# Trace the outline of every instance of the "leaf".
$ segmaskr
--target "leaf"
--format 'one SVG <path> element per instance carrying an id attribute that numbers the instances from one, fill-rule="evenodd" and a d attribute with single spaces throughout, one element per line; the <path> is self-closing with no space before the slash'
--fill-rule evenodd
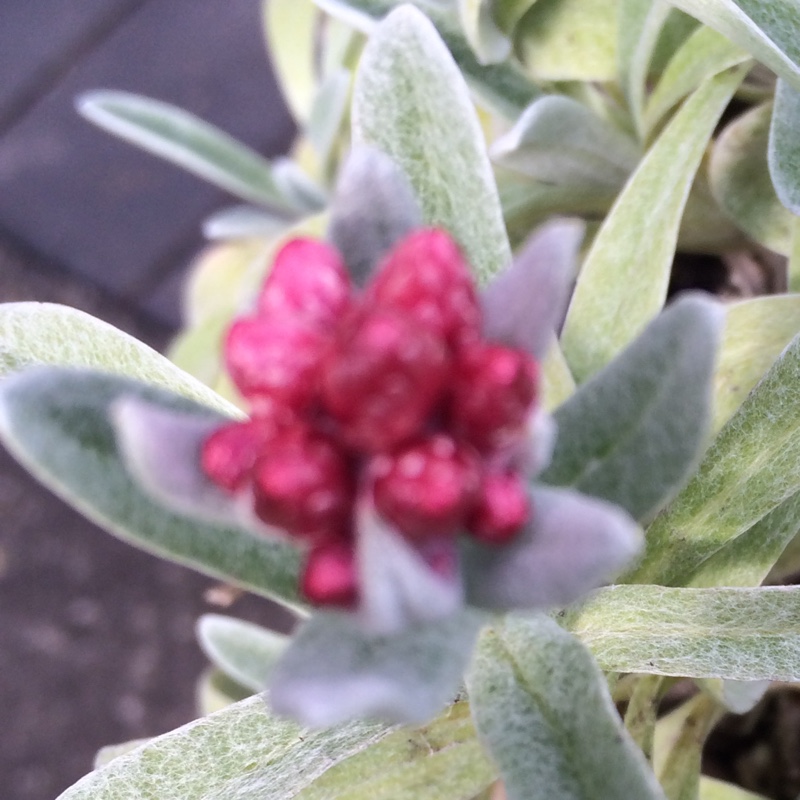
<path id="1" fill-rule="evenodd" d="M 271 678 L 270 704 L 277 713 L 292 717 L 311 727 L 333 726 L 354 718 L 377 718 L 392 722 L 419 723 L 428 720 L 455 698 L 482 620 L 475 612 L 457 612 L 444 619 L 417 624 L 387 636 L 366 633 L 354 615 L 346 613 L 318 612 L 300 627 L 289 648 L 274 668 Z"/>
<path id="2" fill-rule="evenodd" d="M 263 691 L 273 666 L 289 643 L 288 637 L 249 622 L 217 614 L 205 614 L 199 618 L 196 628 L 197 638 L 203 651 L 212 663 L 242 686 L 256 692 Z"/>
<path id="3" fill-rule="evenodd" d="M 743 76 L 742 69 L 722 73 L 707 80 L 682 107 L 649 151 L 620 195 L 597 235 L 581 271 L 562 334 L 562 346 L 578 383 L 597 371 L 638 335 L 664 304 L 682 213 L 697 169 L 714 127 Z"/>
<path id="4" fill-rule="evenodd" d="M 767 168 L 767 150 L 772 104 L 768 103 L 757 107 L 740 116 L 727 126 L 714 145 L 709 166 L 709 174 L 712 192 L 719 205 L 747 235 L 760 244 L 787 256 L 791 247 L 791 236 L 794 216 L 783 207 L 776 194 Z"/>
<path id="5" fill-rule="evenodd" d="M 787 269 L 787 275 L 788 291 L 795 293 L 800 292 L 800 218 L 793 219 L 791 249 L 788 260 Z"/>
<path id="6" fill-rule="evenodd" d="M 579 102 L 565 96 L 551 95 L 539 99 L 529 106 L 511 130 L 496 140 L 491 149 L 491 157 L 500 165 L 523 173 L 536 180 L 557 186 L 567 185 L 584 187 L 588 191 L 605 190 L 613 195 L 623 184 L 639 160 L 638 146 L 631 138 Z"/>
<path id="7" fill-rule="evenodd" d="M 363 52 L 355 86 L 352 112 L 354 140 L 377 148 L 392 157 L 408 177 L 422 207 L 425 223 L 446 228 L 460 244 L 478 277 L 485 280 L 509 264 L 511 256 L 498 197 L 479 122 L 459 70 L 431 23 L 414 7 L 404 6 L 392 12 L 376 29 Z"/>
<path id="8" fill-rule="evenodd" d="M 800 380 L 800 338 L 796 337 L 744 402 L 737 413 L 722 430 L 705 455 L 694 477 L 667 509 L 653 522 L 647 533 L 645 555 L 638 567 L 627 578 L 634 582 L 685 585 L 702 581 L 707 562 L 713 557 L 725 559 L 724 548 L 740 547 L 737 561 L 744 565 L 762 549 L 755 534 L 765 535 L 765 528 L 753 528 L 800 491 L 800 419 L 795 402 L 787 402 L 787 391 Z M 776 560 L 794 532 L 774 524 L 775 537 L 770 536 L 767 549 Z"/>
<path id="9" fill-rule="evenodd" d="M 719 305 L 698 295 L 680 299 L 652 322 L 639 338 L 613 361 L 577 390 L 555 413 L 559 434 L 551 463 L 540 477 L 546 483 L 571 487 L 622 506 L 638 520 L 650 518 L 686 482 L 699 456 L 709 433 L 715 357 L 725 314 Z"/>
<path id="10" fill-rule="evenodd" d="M 109 745 L 103 747 L 96 753 L 93 766 L 94 769 L 99 769 L 106 765 L 119 756 L 127 753 L 141 746 L 150 740 L 146 738 L 136 739 L 117 744 Z"/>
<path id="11" fill-rule="evenodd" d="M 511 53 L 511 41 L 508 37 L 499 27 L 494 19 L 493 8 L 494 4 L 493 0 L 458 0 L 458 10 L 463 30 L 468 41 L 481 64 L 490 64 L 504 61 Z"/>
<path id="12" fill-rule="evenodd" d="M 237 205 L 222 209 L 212 214 L 204 220 L 202 230 L 205 237 L 210 240 L 243 239 L 251 239 L 256 237 L 269 238 L 285 232 L 289 225 L 286 219 L 259 207 L 247 205 Z"/>
<path id="13" fill-rule="evenodd" d="M 198 678 L 195 689 L 196 707 L 199 714 L 206 716 L 221 710 L 253 695 L 253 691 L 238 684 L 218 669 L 214 668 L 207 668 Z"/>
<path id="14" fill-rule="evenodd" d="M 472 89 L 492 108 L 512 120 L 542 92 L 510 61 L 492 65 L 481 65 L 462 32 L 457 16 L 443 4 L 428 0 L 418 0 L 414 3 L 433 23 Z M 314 0 L 319 7 L 333 16 L 368 34 L 374 30 L 375 22 L 381 20 L 394 9 L 404 4 L 406 0 Z"/>
<path id="15" fill-rule="evenodd" d="M 304 209 L 286 197 L 274 179 L 270 163 L 257 153 L 214 126 L 173 105 L 126 92 L 102 90 L 84 94 L 78 100 L 77 109 L 82 116 L 105 130 L 177 165 L 246 201 L 269 206 L 291 216 Z"/>
<path id="16" fill-rule="evenodd" d="M 239 528 L 215 526 L 173 514 L 151 501 L 133 481 L 123 465 L 109 417 L 111 406 L 120 397 L 138 397 L 164 406 L 207 414 L 208 410 L 182 398 L 120 377 L 85 371 L 41 367 L 7 379 L 0 387 L 0 436 L 8 450 L 45 485 L 92 520 L 125 541 L 153 553 L 268 596 L 274 595 L 296 602 L 299 561 L 297 552 L 288 544 L 255 536 Z"/>
<path id="17" fill-rule="evenodd" d="M 774 295 L 755 298 L 727 305 L 725 325 L 718 363 L 714 380 L 714 411 L 712 429 L 716 434 L 734 414 L 748 395 L 791 341 L 800 331 L 800 295 Z"/>
<path id="18" fill-rule="evenodd" d="M 510 617 L 482 635 L 474 662 L 468 677 L 468 688 L 479 735 L 497 762 L 509 800 L 606 800 L 663 798 L 663 794 L 640 751 L 625 732 L 598 668 L 581 644 L 546 617 Z"/>
<path id="19" fill-rule="evenodd" d="M 321 163 L 326 165 L 345 121 L 349 107 L 350 90 L 352 79 L 352 73 L 346 69 L 340 69 L 327 76 L 317 91 L 308 124 L 307 134 Z"/>
<path id="20" fill-rule="evenodd" d="M 739 786 L 714 779 L 705 776 L 701 776 L 700 781 L 699 796 L 698 800 L 767 800 L 763 796 L 754 794 L 741 789 Z"/>
<path id="21" fill-rule="evenodd" d="M 736 714 L 743 714 L 752 710 L 761 700 L 771 685 L 770 680 L 743 681 L 715 679 L 700 679 L 697 684 L 727 710 Z"/>
<path id="22" fill-rule="evenodd" d="M 462 548 L 463 571 L 468 602 L 474 606 L 495 610 L 528 609 L 547 609 L 564 606 L 614 577 L 639 552 L 641 541 L 638 525 L 618 507 L 568 490 L 535 487 L 531 494 L 532 515 L 529 525 L 509 544 L 499 547 L 466 540 Z"/>
<path id="23" fill-rule="evenodd" d="M 20 302 L 0 305 L 0 377 L 29 366 L 47 365 L 91 368 L 140 380 L 192 399 L 207 407 L 233 416 L 240 412 L 207 387 L 178 368 L 154 350 L 133 337 L 94 317 L 69 307 L 46 303 Z"/>
<path id="24" fill-rule="evenodd" d="M 535 81 L 613 81 L 616 77 L 617 19 L 615 0 L 540 0 L 528 11 L 520 22 L 515 33 L 515 47 L 528 72 Z"/>
<path id="25" fill-rule="evenodd" d="M 749 54 L 733 43 L 726 37 L 711 28 L 701 26 L 688 36 L 667 64 L 659 80 L 646 103 L 644 118 L 644 130 L 649 133 L 656 128 L 666 113 L 684 97 L 692 92 L 705 80 L 713 75 L 735 66 L 749 59 Z"/>
<path id="26" fill-rule="evenodd" d="M 784 81 L 779 80 L 776 88 L 775 103 L 769 137 L 768 152 L 769 172 L 781 203 L 794 214 L 800 214 L 800 147 L 798 143 L 796 133 L 800 120 L 800 89 Z"/>
<path id="27" fill-rule="evenodd" d="M 794 0 L 701 0 L 671 0 L 675 6 L 690 14 L 747 50 L 756 58 L 782 77 L 800 88 L 800 20 Z"/>
<path id="28" fill-rule="evenodd" d="M 671 588 L 649 585 L 621 585 L 602 589 L 583 605 L 566 611 L 561 622 L 589 648 L 603 670 L 745 681 L 762 680 L 796 681 L 800 676 L 800 590 L 796 587 L 720 588 Z"/>

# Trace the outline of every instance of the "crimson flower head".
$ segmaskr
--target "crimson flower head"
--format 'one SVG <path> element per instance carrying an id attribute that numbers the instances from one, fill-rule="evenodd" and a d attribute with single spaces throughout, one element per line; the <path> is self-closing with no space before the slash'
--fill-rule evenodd
<path id="1" fill-rule="evenodd" d="M 553 221 L 535 234 L 512 265 L 484 288 L 477 287 L 467 257 L 447 230 L 426 224 L 406 177 L 385 155 L 365 149 L 351 156 L 334 199 L 329 242 L 296 237 L 279 248 L 251 310 L 233 322 L 223 345 L 226 368 L 250 410 L 243 421 L 169 419 L 137 400 L 118 409 L 119 431 L 132 469 L 155 496 L 185 513 L 238 520 L 259 536 L 281 537 L 295 543 L 302 555 L 296 593 L 317 610 L 273 672 L 272 706 L 310 724 L 331 724 L 349 716 L 379 714 L 402 720 L 426 719 L 458 681 L 481 619 L 466 607 L 494 610 L 544 608 L 564 605 L 613 576 L 639 549 L 638 526 L 619 508 L 568 490 L 532 486 L 531 481 L 547 462 L 556 431 L 542 404 L 542 362 L 563 309 L 582 230 L 578 222 Z M 407 650 L 430 653 L 430 679 L 436 691 L 421 688 L 393 671 Z M 165 457 L 164 438 L 170 438 L 175 457 Z"/>

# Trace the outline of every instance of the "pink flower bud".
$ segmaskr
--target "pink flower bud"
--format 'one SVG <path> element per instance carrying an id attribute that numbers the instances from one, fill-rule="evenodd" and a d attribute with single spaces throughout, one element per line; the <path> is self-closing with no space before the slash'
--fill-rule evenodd
<path id="1" fill-rule="evenodd" d="M 357 574 L 352 543 L 342 538 L 331 538 L 315 544 L 307 555 L 301 579 L 301 593 L 314 605 L 351 608 L 356 604 L 358 595 Z"/>
<path id="2" fill-rule="evenodd" d="M 530 517 L 530 504 L 528 492 L 518 473 L 491 473 L 485 476 L 481 482 L 477 504 L 469 521 L 469 529 L 475 538 L 491 544 L 504 544 L 513 538 L 522 528 Z"/>

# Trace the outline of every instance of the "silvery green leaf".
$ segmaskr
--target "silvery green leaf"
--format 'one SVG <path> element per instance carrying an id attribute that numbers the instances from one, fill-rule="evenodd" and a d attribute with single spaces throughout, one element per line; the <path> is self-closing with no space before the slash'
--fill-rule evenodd
<path id="1" fill-rule="evenodd" d="M 284 195 L 304 214 L 311 214 L 323 210 L 328 202 L 328 197 L 323 188 L 313 180 L 290 158 L 277 158 L 273 165 L 273 177 L 276 184 Z"/>
<path id="2" fill-rule="evenodd" d="M 492 159 L 503 166 L 523 173 L 536 180 L 555 185 L 576 185 L 590 188 L 597 187 L 618 191 L 636 166 L 640 156 L 638 145 L 627 135 L 583 104 L 566 96 L 551 95 L 540 98 L 528 107 L 511 130 L 496 140 L 490 151 Z"/>
<path id="3" fill-rule="evenodd" d="M 770 174 L 781 203 L 794 214 L 800 213 L 800 146 L 797 139 L 797 130 L 800 123 L 800 90 L 786 81 L 779 80 L 776 88 L 775 101 L 769 138 L 768 161 Z"/>
<path id="4" fill-rule="evenodd" d="M 511 40 L 498 26 L 494 18 L 494 0 L 458 0 L 458 10 L 463 30 L 468 41 L 481 64 L 490 64 L 504 61 L 511 54 Z"/>
<path id="5" fill-rule="evenodd" d="M 586 644 L 603 670 L 746 681 L 777 680 L 796 681 L 800 676 L 800 589 L 793 587 L 723 588 L 670 588 L 652 585 L 620 585 L 601 589 L 582 605 L 568 609 L 559 621 Z"/>
<path id="6" fill-rule="evenodd" d="M 272 668 L 290 642 L 289 637 L 243 620 L 216 614 L 205 614 L 197 621 L 196 632 L 198 641 L 205 654 L 214 665 L 239 684 L 255 692 L 263 691 Z"/>
<path id="7" fill-rule="evenodd" d="M 581 270 L 562 334 L 562 347 L 577 380 L 581 382 L 606 364 L 641 332 L 648 322 L 658 314 L 664 304 L 683 211 L 698 167 L 717 122 L 745 73 L 739 67 L 706 80 L 685 103 L 653 145 L 622 191 L 595 238 Z"/>
<path id="8" fill-rule="evenodd" d="M 754 108 L 738 117 L 726 127 L 715 143 L 709 165 L 709 180 L 714 197 L 720 206 L 749 237 L 768 248 L 785 255 L 790 251 L 794 216 L 784 208 L 777 195 L 768 171 L 767 152 L 772 105 L 768 103 Z"/>
<path id="9" fill-rule="evenodd" d="M 698 681 L 699 685 L 727 709 L 736 714 L 743 714 L 753 709 L 761 701 L 772 682 L 768 680 L 745 681 L 737 680 L 708 679 Z"/>
<path id="10" fill-rule="evenodd" d="M 209 667 L 201 673 L 195 684 L 195 706 L 199 715 L 207 716 L 252 696 L 253 691 L 237 683 L 217 668 Z"/>
<path id="11" fill-rule="evenodd" d="M 348 110 L 352 73 L 347 69 L 339 69 L 327 76 L 318 89 L 307 127 L 307 134 L 322 164 L 326 164 L 342 127 Z"/>
<path id="12" fill-rule="evenodd" d="M 419 624 L 388 636 L 369 635 L 351 613 L 319 612 L 301 626 L 292 643 L 272 672 L 269 703 L 276 712 L 293 718 L 310 727 L 334 726 L 352 718 L 378 718 L 391 722 L 420 723 L 428 720 L 455 698 L 482 620 L 473 612 L 460 611 L 444 619 Z"/>
<path id="13" fill-rule="evenodd" d="M 145 738 L 131 740 L 126 742 L 104 746 L 96 753 L 93 766 L 95 770 L 102 768 L 119 756 L 124 755 L 146 744 L 151 739 Z"/>
<path id="14" fill-rule="evenodd" d="M 450 232 L 463 249 L 478 278 L 484 281 L 510 264 L 511 256 L 495 183 L 486 152 L 483 133 L 473 104 L 459 69 L 430 21 L 416 8 L 406 5 L 391 12 L 376 28 L 363 52 L 355 85 L 352 113 L 354 141 L 380 149 L 391 157 L 407 176 L 421 205 L 425 224 L 443 227 Z"/>
<path id="15" fill-rule="evenodd" d="M 496 0 L 492 3 L 493 13 L 494 17 L 500 30 L 510 36 L 514 34 L 515 28 L 527 11 L 532 7 L 536 0 Z"/>
<path id="16" fill-rule="evenodd" d="M 411 186 L 404 173 L 387 155 L 371 147 L 359 146 L 352 150 L 341 171 L 333 199 L 329 236 L 342 255 L 356 284 L 364 283 L 390 248 L 407 234 L 422 224 L 422 214 Z"/>
<path id="17" fill-rule="evenodd" d="M 515 119 L 519 114 L 540 92 L 511 61 L 492 65 L 481 65 L 463 34 L 456 14 L 448 5 L 430 0 L 418 0 L 414 3 L 432 21 L 471 87 L 489 106 L 510 119 Z M 394 9 L 403 4 L 404 0 L 315 0 L 318 6 L 331 15 L 344 21 L 367 34 L 372 34 L 376 24 Z"/>
<path id="18" fill-rule="evenodd" d="M 585 227 L 581 221 L 573 219 L 562 219 L 549 222 L 533 233 L 509 268 L 495 277 L 481 293 L 481 302 L 484 318 L 484 335 L 489 340 L 503 342 L 511 346 L 526 350 L 539 360 L 543 359 L 561 320 L 568 300 L 570 286 L 577 270 L 577 261 Z"/>
<path id="19" fill-rule="evenodd" d="M 674 5 L 695 17 L 750 52 L 753 57 L 769 67 L 781 77 L 800 88 L 800 20 L 794 0 L 697 0 L 672 0 Z"/>
<path id="20" fill-rule="evenodd" d="M 708 77 L 750 59 L 749 54 L 716 31 L 705 26 L 701 26 L 688 36 L 667 64 L 647 102 L 644 115 L 644 127 L 647 132 L 653 131 L 666 113 L 684 97 L 692 92 Z"/>
<path id="21" fill-rule="evenodd" d="M 652 322 L 641 335 L 612 362 L 583 385 L 555 413 L 560 433 L 550 466 L 540 478 L 549 484 L 572 487 L 622 506 L 638 520 L 651 518 L 684 484 L 703 451 L 711 424 L 712 389 L 717 350 L 724 322 L 723 307 L 702 295 L 682 297 Z"/>
<path id="22" fill-rule="evenodd" d="M 508 544 L 500 546 L 485 545 L 466 540 L 463 547 L 463 570 L 468 602 L 474 606 L 498 610 L 521 609 L 544 609 L 564 606 L 612 578 L 638 554 L 642 541 L 640 531 L 635 522 L 619 507 L 569 490 L 535 487 L 532 492 L 532 515 L 527 528 Z"/>
<path id="23" fill-rule="evenodd" d="M 356 558 L 359 577 L 359 600 L 357 613 L 362 627 L 373 634 L 387 635 L 401 631 L 414 624 L 434 621 L 453 615 L 463 604 L 463 589 L 458 571 L 456 543 L 445 539 L 414 543 L 379 517 L 370 501 L 362 499 L 356 512 Z M 431 565 L 430 560 L 452 562 L 452 573 L 445 574 Z"/>
<path id="24" fill-rule="evenodd" d="M 114 535 L 148 551 L 266 595 L 297 601 L 299 559 L 296 550 L 287 543 L 253 535 L 240 528 L 214 525 L 177 515 L 155 503 L 132 479 L 122 461 L 109 413 L 115 402 L 123 396 L 135 396 L 170 409 L 197 415 L 209 414 L 207 409 L 176 395 L 112 375 L 88 371 L 41 366 L 6 379 L 0 386 L 0 437 L 8 450 L 48 488 Z"/>
<path id="25" fill-rule="evenodd" d="M 86 118 L 98 126 L 175 164 L 249 202 L 266 205 L 291 215 L 303 210 L 292 197 L 286 195 L 276 180 L 271 164 L 256 152 L 214 126 L 175 106 L 127 92 L 103 90 L 84 94 L 78 99 L 77 110 Z"/>
<path id="26" fill-rule="evenodd" d="M 664 796 L 645 759 L 623 727 L 607 689 L 605 679 L 582 644 L 544 616 L 510 617 L 482 634 L 467 684 L 478 732 L 498 766 L 508 800 L 633 800 L 664 800 Z"/>
<path id="27" fill-rule="evenodd" d="M 721 781 L 705 776 L 700 776 L 699 793 L 698 800 L 767 800 L 762 795 L 758 795 L 741 789 L 738 785 Z"/>
<path id="28" fill-rule="evenodd" d="M 203 221 L 203 235 L 210 240 L 249 238 L 253 237 L 270 238 L 285 232 L 292 223 L 284 217 L 273 214 L 262 208 L 246 205 L 237 205 L 215 212 Z"/>

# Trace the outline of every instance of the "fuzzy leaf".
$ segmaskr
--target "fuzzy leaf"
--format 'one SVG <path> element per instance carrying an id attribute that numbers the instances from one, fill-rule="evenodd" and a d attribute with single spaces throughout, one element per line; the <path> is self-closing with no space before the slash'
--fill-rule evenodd
<path id="1" fill-rule="evenodd" d="M 757 59 L 779 75 L 800 88 L 800 20 L 794 0 L 682 0 L 671 0 L 675 6 L 690 14 L 747 50 Z"/>
<path id="2" fill-rule="evenodd" d="M 408 177 L 422 207 L 425 224 L 443 226 L 459 242 L 478 277 L 485 280 L 507 266 L 511 256 L 496 188 L 476 113 L 458 68 L 433 26 L 420 11 L 410 6 L 404 6 L 394 11 L 378 25 L 363 53 L 356 81 L 352 111 L 354 140 L 374 146 L 391 156 Z"/>
<path id="3" fill-rule="evenodd" d="M 134 482 L 123 465 L 109 417 L 112 406 L 122 396 L 133 396 L 170 408 L 197 414 L 209 414 L 208 409 L 171 394 L 115 376 L 85 371 L 40 367 L 7 379 L 0 387 L 0 437 L 10 452 L 46 486 L 89 518 L 123 540 L 141 548 L 260 593 L 297 601 L 298 554 L 286 543 L 256 537 L 239 528 L 205 524 L 171 513 L 151 500 Z"/>
<path id="4" fill-rule="evenodd" d="M 742 789 L 737 785 L 710 778 L 706 776 L 701 776 L 699 787 L 699 795 L 698 800 L 767 800 L 761 795 L 757 795 L 746 791 Z"/>
<path id="5" fill-rule="evenodd" d="M 258 207 L 249 205 L 237 205 L 221 209 L 213 213 L 203 221 L 203 235 L 208 239 L 212 240 L 266 238 L 271 238 L 285 232 L 290 225 L 285 218 Z"/>
<path id="6" fill-rule="evenodd" d="M 499 27 L 494 18 L 493 10 L 494 0 L 458 0 L 458 10 L 463 30 L 480 63 L 485 64 L 491 64 L 504 61 L 511 54 L 511 40 Z"/>
<path id="7" fill-rule="evenodd" d="M 562 335 L 562 347 L 579 383 L 601 368 L 638 335 L 664 304 L 681 219 L 690 188 L 713 129 L 744 74 L 739 68 L 715 76 L 703 83 L 676 115 L 649 151 L 620 195 L 597 235 L 581 271 Z"/>
<path id="8" fill-rule="evenodd" d="M 289 643 L 288 637 L 249 622 L 217 614 L 205 614 L 199 619 L 196 627 L 197 639 L 203 651 L 212 663 L 240 685 L 256 692 L 263 691 L 272 668 Z"/>
<path id="9" fill-rule="evenodd" d="M 281 210 L 290 216 L 304 210 L 284 194 L 275 180 L 270 163 L 257 153 L 214 126 L 175 106 L 131 93 L 116 91 L 96 91 L 83 95 L 78 101 L 77 110 L 91 122 L 123 139 L 171 162 L 247 201 Z"/>
<path id="10" fill-rule="evenodd" d="M 718 365 L 715 376 L 713 431 L 718 432 L 729 419 L 734 415 L 748 395 L 800 330 L 800 294 L 759 297 L 728 305 L 726 309 L 726 318 Z"/>
<path id="11" fill-rule="evenodd" d="M 532 492 L 532 518 L 529 526 L 510 543 L 500 547 L 465 541 L 463 548 L 463 566 L 468 602 L 474 606 L 497 610 L 524 609 L 544 609 L 564 606 L 612 578 L 638 553 L 642 541 L 638 527 L 619 507 L 567 490 L 536 487 Z"/>
<path id="12" fill-rule="evenodd" d="M 569 288 L 576 272 L 578 255 L 585 228 L 581 220 L 553 220 L 534 232 L 510 267 L 492 280 L 481 295 L 484 320 L 484 334 L 488 340 L 503 342 L 511 346 L 526 350 L 539 360 L 543 359 L 552 342 L 557 325 L 562 318 L 567 301 Z"/>
<path id="13" fill-rule="evenodd" d="M 550 466 L 540 478 L 547 483 L 572 487 L 622 506 L 637 519 L 649 519 L 685 482 L 698 458 L 709 433 L 715 357 L 724 319 L 723 307 L 700 296 L 682 298 L 655 319 L 635 342 L 579 389 L 555 413 L 560 433 Z"/>
<path id="14" fill-rule="evenodd" d="M 200 715 L 206 716 L 221 710 L 253 695 L 252 690 L 242 686 L 231 679 L 221 671 L 215 668 L 208 668 L 201 674 L 196 683 L 195 688 L 196 708 Z"/>
<path id="15" fill-rule="evenodd" d="M 328 76 L 320 86 L 315 98 L 307 128 L 307 134 L 321 163 L 326 163 L 341 131 L 349 109 L 349 100 L 352 75 L 349 69 L 339 69 Z"/>
<path id="16" fill-rule="evenodd" d="M 455 697 L 481 623 L 481 618 L 473 612 L 458 612 L 444 619 L 420 624 L 388 636 L 368 635 L 353 614 L 319 612 L 300 627 L 289 648 L 274 668 L 271 678 L 270 704 L 277 713 L 287 715 L 311 727 L 333 726 L 354 718 L 378 718 L 393 722 L 418 723 L 428 720 Z"/>
<path id="17" fill-rule="evenodd" d="M 541 93 L 510 61 L 493 65 L 481 65 L 462 31 L 457 16 L 446 5 L 430 0 L 418 0 L 414 3 L 433 23 L 472 89 L 487 103 L 509 119 L 513 119 Z M 372 34 L 376 22 L 380 21 L 394 9 L 404 4 L 404 0 L 315 0 L 318 6 L 331 15 L 344 21 L 367 34 Z"/>
<path id="18" fill-rule="evenodd" d="M 637 144 L 628 136 L 578 101 L 559 95 L 550 95 L 537 100 L 526 110 L 512 129 L 494 142 L 490 156 L 500 165 L 521 172 L 534 179 L 555 186 L 567 185 L 584 187 L 590 191 L 618 191 L 637 164 L 640 155 Z"/>
<path id="19" fill-rule="evenodd" d="M 363 285 L 387 252 L 397 241 L 422 224 L 422 214 L 408 179 L 393 161 L 383 153 L 370 147 L 358 147 L 353 150 L 342 168 L 334 197 L 329 236 L 342 255 L 355 282 Z"/>
<path id="20" fill-rule="evenodd" d="M 714 197 L 720 206 L 748 236 L 766 247 L 785 255 L 790 251 L 794 216 L 781 205 L 770 177 L 767 164 L 767 151 L 772 105 L 768 103 L 755 108 L 740 116 L 727 126 L 714 145 L 709 166 L 709 178 Z"/>
<path id="21" fill-rule="evenodd" d="M 701 26 L 687 37 L 666 66 L 658 82 L 647 101 L 644 117 L 644 127 L 647 132 L 653 131 L 666 113 L 684 97 L 692 92 L 705 80 L 715 74 L 750 59 L 749 54 L 712 28 Z"/>
<path id="22" fill-rule="evenodd" d="M 495 628 L 489 629 L 482 635 L 475 660 L 468 677 L 468 689 L 479 734 L 498 764 L 508 800 L 616 800 L 627 797 L 639 800 L 663 800 L 662 793 L 643 756 L 624 729 L 606 687 L 606 681 L 582 645 L 546 617 L 508 618 Z"/>
<path id="23" fill-rule="evenodd" d="M 778 680 L 795 681 L 800 679 L 800 591 L 797 587 L 721 588 L 697 589 L 635 585 L 606 587 L 583 605 L 565 612 L 561 622 L 590 649 L 603 670 L 748 681 L 759 680 Z"/>
<path id="24" fill-rule="evenodd" d="M 800 120 L 800 87 L 779 80 L 776 89 L 775 104 L 769 138 L 768 158 L 769 170 L 778 197 L 783 205 L 794 214 L 800 214 L 800 148 L 796 134 Z"/>
<path id="25" fill-rule="evenodd" d="M 705 455 L 693 478 L 668 508 L 657 517 L 647 532 L 645 554 L 640 564 L 628 577 L 631 581 L 669 585 L 705 585 L 703 574 L 711 558 L 726 560 L 725 548 L 737 547 L 740 561 L 745 564 L 761 550 L 762 544 L 754 534 L 764 535 L 763 523 L 769 514 L 800 493 L 800 417 L 795 404 L 786 393 L 800 381 L 800 338 L 796 337 L 722 430 Z M 795 531 L 777 525 L 778 539 L 770 537 L 768 552 L 776 559 Z"/>

